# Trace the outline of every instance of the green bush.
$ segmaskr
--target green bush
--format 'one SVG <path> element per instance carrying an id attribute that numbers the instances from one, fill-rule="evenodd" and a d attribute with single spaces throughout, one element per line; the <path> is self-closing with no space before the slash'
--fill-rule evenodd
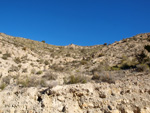
<path id="1" fill-rule="evenodd" d="M 39 72 L 35 73 L 39 75 L 42 74 L 42 71 L 38 71 Z"/>
<path id="2" fill-rule="evenodd" d="M 117 71 L 120 70 L 120 67 L 116 66 L 115 66 L 111 67 L 112 72 L 113 71 Z"/>
<path id="3" fill-rule="evenodd" d="M 2 90 L 6 88 L 4 87 L 8 86 L 4 83 L 2 83 L 0 85 L 0 89 Z"/>

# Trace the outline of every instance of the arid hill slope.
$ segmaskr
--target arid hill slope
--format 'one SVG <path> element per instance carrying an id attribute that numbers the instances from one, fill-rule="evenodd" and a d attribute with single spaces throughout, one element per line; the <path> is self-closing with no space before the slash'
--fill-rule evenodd
<path id="1" fill-rule="evenodd" d="M 27 113 L 25 112 L 34 113 L 58 113 L 62 112 L 69 113 L 150 113 L 150 82 L 149 84 L 150 76 L 150 33 L 140 34 L 114 43 L 109 45 L 108 44 L 92 46 L 78 46 L 73 44 L 66 46 L 58 46 L 50 45 L 45 43 L 23 38 L 10 36 L 0 32 L 0 104 L 0 113 Z"/>

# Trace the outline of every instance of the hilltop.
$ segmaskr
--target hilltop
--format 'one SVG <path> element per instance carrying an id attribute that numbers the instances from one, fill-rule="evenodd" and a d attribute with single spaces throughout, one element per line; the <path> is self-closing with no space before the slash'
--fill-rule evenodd
<path id="1" fill-rule="evenodd" d="M 23 38 L 10 36 L 0 32 L 0 104 L 0 112 L 17 113 L 23 113 L 27 112 L 32 113 L 36 112 L 39 113 L 58 113 L 62 112 L 71 113 L 150 113 L 150 82 L 149 84 L 150 76 L 150 33 L 139 34 L 129 38 L 124 39 L 108 45 L 107 44 L 91 46 L 80 46 L 72 44 L 65 46 L 57 46 L 48 44 L 43 41 L 41 42 Z"/>

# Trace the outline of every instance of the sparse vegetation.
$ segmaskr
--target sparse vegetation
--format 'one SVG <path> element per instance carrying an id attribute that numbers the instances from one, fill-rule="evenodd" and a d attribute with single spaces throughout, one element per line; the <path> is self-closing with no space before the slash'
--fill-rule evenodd
<path id="1" fill-rule="evenodd" d="M 33 68 L 32 70 L 31 68 L 31 74 L 35 74 L 36 72 L 37 71 Z"/>
<path id="2" fill-rule="evenodd" d="M 95 74 L 92 76 L 92 80 L 99 80 L 100 79 L 100 75 L 99 74 Z"/>
<path id="3" fill-rule="evenodd" d="M 135 69 L 139 72 L 145 71 L 149 71 L 150 61 L 149 57 L 147 55 L 144 51 L 146 50 L 150 53 L 150 46 L 148 45 L 144 46 L 145 50 L 135 56 L 130 56 L 130 54 L 124 54 L 125 50 L 119 50 L 123 52 L 119 57 L 114 54 L 110 54 L 111 52 L 111 48 L 107 48 L 107 47 L 108 46 L 103 46 L 108 44 L 104 43 L 103 45 L 99 45 L 91 47 L 81 47 L 75 46 L 75 48 L 71 46 L 65 47 L 58 46 L 54 46 L 46 44 L 44 40 L 42 41 L 43 43 L 36 41 L 28 40 L 21 38 L 16 38 L 16 37 L 9 40 L 13 40 L 7 43 L 12 43 L 12 41 L 14 45 L 18 47 L 22 46 L 22 50 L 26 51 L 28 49 L 27 48 L 38 54 L 43 55 L 50 53 L 50 57 L 53 57 L 54 59 L 61 58 L 67 58 L 63 60 L 65 62 L 61 61 L 57 63 L 54 63 L 53 59 L 44 59 L 41 55 L 36 62 L 30 62 L 30 65 L 34 68 L 30 70 L 32 72 L 29 74 L 35 74 L 39 75 L 43 73 L 44 72 L 40 70 L 38 71 L 35 70 L 38 65 L 38 61 L 40 65 L 41 64 L 49 65 L 44 67 L 48 67 L 54 71 L 55 72 L 66 72 L 66 73 L 70 72 L 74 70 L 80 70 L 76 72 L 77 75 L 77 72 L 81 72 L 85 74 L 93 75 L 92 80 L 110 82 L 112 78 L 110 77 L 112 76 L 105 76 L 107 75 L 102 71 L 118 71 L 122 70 Z M 14 63 L 15 61 L 18 65 L 18 67 L 13 65 L 9 68 L 8 72 L 16 72 L 20 70 L 21 69 L 24 74 L 28 73 L 27 69 L 22 66 L 24 62 L 25 63 L 29 61 L 32 61 L 28 55 L 24 55 L 22 58 L 18 57 L 14 58 Z M 73 75 L 69 77 L 68 77 L 65 83 L 71 84 L 74 83 L 83 83 L 85 82 L 84 77 L 80 76 Z M 129 42 L 133 41 L 137 41 L 141 38 L 138 39 L 136 37 L 130 38 L 128 38 L 121 41 L 125 43 L 124 46 L 129 48 L 126 49 L 134 49 L 136 45 L 135 43 L 133 44 Z M 44 79 L 51 80 L 55 80 L 57 79 L 57 75 L 50 72 L 46 72 L 42 77 L 43 81 Z M 117 57 L 121 59 L 120 60 L 115 66 L 110 66 L 108 60 L 109 62 L 109 57 L 107 56 L 114 57 L 110 60 L 117 58 Z M 6 52 L 6 53 L 1 56 L 5 60 L 12 56 L 10 53 Z M 69 58 L 73 58 L 73 61 L 67 61 L 67 59 L 71 59 Z M 121 42 L 115 42 L 115 46 L 119 44 Z M 100 51 L 105 47 L 106 49 L 107 50 Z M 80 68 L 80 67 L 84 68 L 81 71 Z M 0 54 L 2 54 L 1 50 Z M 18 64 L 22 63 L 21 65 Z M 41 83 L 42 85 L 42 80 Z"/>
<path id="4" fill-rule="evenodd" d="M 115 66 L 111 67 L 112 72 L 113 71 L 117 71 L 120 70 L 120 67 L 116 66 Z"/>
<path id="5" fill-rule="evenodd" d="M 138 61 L 140 64 L 145 62 L 147 59 L 148 61 L 148 59 L 145 53 L 144 52 L 143 50 L 141 53 L 136 55 L 136 57 Z"/>
<path id="6" fill-rule="evenodd" d="M 132 60 L 127 57 L 128 56 L 123 56 L 122 59 L 121 64 L 117 66 L 119 68 L 125 70 L 126 69 L 130 69 L 135 68 L 138 63 L 137 59 L 132 59 Z"/>
<path id="7" fill-rule="evenodd" d="M 56 80 L 57 79 L 57 75 L 52 73 L 53 72 L 46 72 L 44 76 L 41 77 L 47 80 Z"/>
<path id="8" fill-rule="evenodd" d="M 20 64 L 17 66 L 20 68 L 23 66 Z"/>
<path id="9" fill-rule="evenodd" d="M 27 72 L 27 68 L 25 68 L 21 70 L 23 71 L 21 72 L 26 73 Z"/>
<path id="10" fill-rule="evenodd" d="M 10 56 L 11 58 L 11 54 L 7 52 L 4 54 L 3 53 L 2 59 L 7 60 Z"/>
<path id="11" fill-rule="evenodd" d="M 23 47 L 22 50 L 26 51 L 28 49 L 25 47 Z"/>
<path id="12" fill-rule="evenodd" d="M 0 85 L 0 89 L 3 90 L 4 90 L 4 89 L 7 85 L 5 83 L 1 83 Z"/>
<path id="13" fill-rule="evenodd" d="M 35 73 L 39 75 L 43 73 L 41 70 Z"/>
<path id="14" fill-rule="evenodd" d="M 108 76 L 106 75 L 107 76 L 102 76 L 101 81 L 104 82 L 111 83 L 115 83 L 114 79 L 109 75 Z"/>
<path id="15" fill-rule="evenodd" d="M 49 67 L 55 71 L 59 71 L 60 72 L 64 70 L 64 68 L 58 65 L 55 64 Z"/>
<path id="16" fill-rule="evenodd" d="M 45 43 L 45 41 L 43 39 L 41 42 Z"/>
<path id="17" fill-rule="evenodd" d="M 17 71 L 15 72 L 19 71 L 19 67 L 13 65 L 9 68 L 8 72 L 12 72 Z"/>
<path id="18" fill-rule="evenodd" d="M 92 80 L 95 80 L 97 82 L 101 82 L 114 83 L 115 81 L 110 72 L 103 72 L 99 73 L 95 73 L 92 78 Z"/>
<path id="19" fill-rule="evenodd" d="M 149 104 L 149 96 L 150 92 L 149 88 L 150 60 L 150 46 L 145 44 L 149 44 L 150 38 L 148 42 L 145 36 L 139 36 L 131 38 L 125 39 L 121 41 L 116 42 L 107 46 L 107 44 L 102 45 L 88 46 L 79 46 L 75 45 L 63 46 L 55 46 L 49 45 L 44 42 L 33 41 L 28 39 L 19 38 L 13 37 L 9 38 L 0 38 L 0 47 L 3 47 L 0 51 L 0 85 L 1 105 L 11 110 L 12 106 L 20 108 L 22 106 L 22 102 L 25 102 L 25 106 L 27 105 L 28 112 L 31 104 L 31 111 L 34 107 L 35 112 L 46 111 L 51 107 L 54 107 L 49 104 L 49 99 L 59 103 L 61 107 L 55 106 L 57 108 L 52 111 L 69 112 L 67 100 L 72 101 L 74 107 L 80 108 L 80 111 L 91 112 L 99 112 L 98 110 L 102 110 L 101 112 L 126 112 L 128 109 L 135 112 L 139 109 L 138 113 L 145 110 L 149 110 L 145 105 Z M 76 102 L 75 105 L 73 102 L 75 98 Z M 9 59 L 5 61 L 1 58 Z M 139 95 L 143 99 L 138 99 Z M 58 83 L 59 87 L 53 87 L 57 85 Z M 76 103 L 79 104 L 79 106 L 76 106 Z M 10 55 L 7 51 L 11 52 Z M 137 104 L 139 101 L 142 103 Z M 119 103 L 115 100 L 119 100 Z M 115 102 L 115 105 L 111 104 Z M 143 107 L 139 108 L 139 105 Z M 36 106 L 40 108 L 36 109 Z M 47 97 L 49 98 L 47 101 Z"/>
<path id="20" fill-rule="evenodd" d="M 3 83 L 8 84 L 6 85 L 10 84 L 11 76 L 7 76 L 3 78 L 2 79 Z"/>
<path id="21" fill-rule="evenodd" d="M 17 84 L 22 86 L 23 87 L 35 87 L 40 86 L 45 87 L 46 85 L 44 80 L 43 79 L 39 79 L 39 80 L 34 77 L 25 77 L 27 78 L 17 79 Z"/>
<path id="22" fill-rule="evenodd" d="M 18 57 L 17 56 L 14 60 L 14 62 L 18 64 L 21 63 L 21 59 Z"/>
<path id="23" fill-rule="evenodd" d="M 140 64 L 136 66 L 136 71 L 141 72 L 145 71 L 149 71 L 150 69 L 148 65 L 146 64 Z"/>
<path id="24" fill-rule="evenodd" d="M 47 60 L 45 61 L 44 62 L 45 65 L 49 65 L 49 63 Z"/>
<path id="25" fill-rule="evenodd" d="M 72 84 L 81 83 L 85 83 L 89 80 L 88 79 L 86 76 L 80 75 L 75 75 L 77 76 L 72 75 L 67 78 L 64 78 L 64 83 L 67 84 Z"/>
<path id="26" fill-rule="evenodd" d="M 2 59 L 7 60 L 8 57 L 3 55 L 2 58 Z"/>
<path id="27" fill-rule="evenodd" d="M 17 82 L 18 85 L 22 85 L 24 87 L 29 87 L 29 85 L 32 86 L 32 85 L 28 83 L 33 83 L 33 81 L 30 82 L 28 78 L 24 78 L 26 79 L 19 79 Z"/>
<path id="28" fill-rule="evenodd" d="M 25 56 L 22 56 L 20 60 L 23 62 L 21 63 L 25 63 L 28 59 L 28 56 L 27 55 L 23 55 Z"/>
<path id="29" fill-rule="evenodd" d="M 87 64 L 87 61 L 86 60 L 82 60 L 81 59 L 80 64 L 83 65 Z"/>
<path id="30" fill-rule="evenodd" d="M 38 59 L 37 62 L 39 62 L 41 64 L 45 61 L 42 59 Z"/>

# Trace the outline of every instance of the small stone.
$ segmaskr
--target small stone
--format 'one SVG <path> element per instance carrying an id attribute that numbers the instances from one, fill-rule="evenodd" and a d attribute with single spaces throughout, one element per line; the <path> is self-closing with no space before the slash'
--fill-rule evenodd
<path id="1" fill-rule="evenodd" d="M 94 107 L 93 103 L 89 103 L 88 106 L 88 107 L 93 108 Z"/>
<path id="2" fill-rule="evenodd" d="M 104 93 L 100 93 L 99 96 L 101 98 L 106 98 L 106 95 Z"/>
<path id="3" fill-rule="evenodd" d="M 58 96 L 58 100 L 62 102 L 66 99 L 62 96 Z"/>
<path id="4" fill-rule="evenodd" d="M 120 111 L 118 110 L 112 110 L 111 113 L 120 113 Z"/>

